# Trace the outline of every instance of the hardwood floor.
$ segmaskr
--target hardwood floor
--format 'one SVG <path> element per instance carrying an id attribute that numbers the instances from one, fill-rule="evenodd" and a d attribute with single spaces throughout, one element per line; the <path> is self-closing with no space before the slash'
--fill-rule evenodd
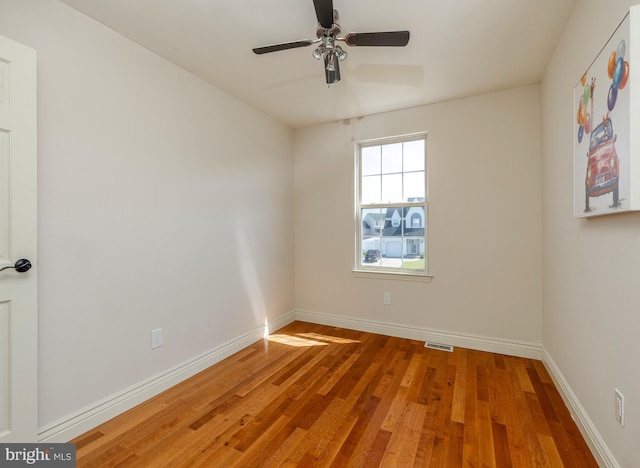
<path id="1" fill-rule="evenodd" d="M 252 467 L 269 466 L 376 467 L 534 467 L 597 467 L 596 463 L 541 361 L 457 348 L 452 353 L 425 348 L 422 342 L 299 322 L 290 325 L 152 399 L 71 441 L 77 444 L 77 467 L 127 466 L 136 467 Z"/>

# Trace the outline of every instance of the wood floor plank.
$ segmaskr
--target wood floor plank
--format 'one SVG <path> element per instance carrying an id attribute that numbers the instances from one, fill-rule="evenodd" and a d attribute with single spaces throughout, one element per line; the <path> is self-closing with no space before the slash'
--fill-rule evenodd
<path id="1" fill-rule="evenodd" d="M 295 460 L 302 456 L 304 460 L 313 458 L 314 464 L 321 463 L 325 467 L 338 457 L 348 458 L 348 449 L 357 441 L 358 431 L 352 431 L 355 424 L 360 422 L 359 427 L 364 427 L 361 420 L 362 415 L 368 416 L 374 412 L 379 399 L 372 398 L 373 387 L 379 376 L 377 363 L 371 363 L 356 385 L 346 399 L 335 397 L 331 405 L 326 408 L 310 429 L 318 436 L 303 441 L 288 458 Z M 327 398 L 318 392 L 315 397 Z"/>
<path id="2" fill-rule="evenodd" d="M 424 367 L 420 365 L 423 361 L 423 352 L 416 352 L 412 357 L 405 373 L 401 382 L 401 386 L 409 388 L 413 387 L 420 388 L 413 384 L 420 381 L 421 369 L 424 373 Z"/>
<path id="3" fill-rule="evenodd" d="M 435 443 L 436 431 L 423 427 L 423 429 L 415 456 L 413 465 L 415 468 L 431 466 L 431 460 Z"/>
<path id="4" fill-rule="evenodd" d="M 463 462 L 464 431 L 464 424 L 456 421 L 452 421 L 451 425 L 447 455 L 447 464 L 442 466 L 455 467 L 461 467 Z"/>
<path id="5" fill-rule="evenodd" d="M 487 368 L 487 381 L 489 401 L 491 410 L 491 416 L 493 420 L 502 425 L 506 424 L 507 418 L 505 405 L 505 401 L 510 397 L 509 393 L 510 389 L 505 386 L 507 380 L 505 376 L 507 370 L 496 367 L 491 368 Z"/>
<path id="6" fill-rule="evenodd" d="M 335 403 L 329 406 L 312 426 L 310 430 L 317 434 L 317 437 L 313 439 L 309 438 L 304 442 L 307 448 L 307 452 L 313 455 L 315 466 L 329 466 L 336 457 L 348 436 L 352 433 L 353 427 L 358 423 L 360 415 L 364 408 L 359 408 L 358 405 L 354 406 L 352 402 L 338 399 Z"/>
<path id="7" fill-rule="evenodd" d="M 383 440 L 386 448 L 389 439 L 387 431 L 380 435 L 382 423 L 385 419 L 387 410 L 391 403 L 389 399 L 382 399 L 373 395 L 369 397 L 363 410 L 359 415 L 357 423 L 346 437 L 331 466 L 337 468 L 345 466 L 350 463 L 356 466 L 366 466 L 365 463 L 371 453 L 379 451 Z M 383 453 L 381 453 L 379 458 L 378 459 L 382 457 Z"/>
<path id="8" fill-rule="evenodd" d="M 365 467 L 370 466 L 380 466 L 390 439 L 391 435 L 388 431 L 380 430 L 377 434 L 373 444 L 372 443 L 371 449 L 366 455 L 366 457 L 362 464 L 358 464 L 353 466 Z"/>
<path id="9" fill-rule="evenodd" d="M 379 409 L 380 399 L 374 396 L 374 390 L 380 379 L 379 363 L 372 363 L 367 370 L 360 382 L 349 395 L 345 401 L 346 408 L 350 408 L 349 413 L 342 413 L 347 415 L 343 424 L 337 421 L 339 430 L 335 431 L 335 424 L 333 429 L 336 433 L 331 437 L 330 444 L 332 451 L 331 459 L 333 464 L 339 455 L 348 458 L 353 452 L 352 448 L 358 444 L 375 414 L 382 413 Z M 325 430 L 330 433 L 333 428 L 329 427 Z M 344 430 L 352 424 L 348 431 Z M 354 430 L 357 424 L 358 429 Z M 375 427 L 379 427 L 376 423 Z"/>
<path id="10" fill-rule="evenodd" d="M 534 428 L 535 432 L 540 435 L 550 436 L 551 434 L 547 421 L 535 393 L 525 392 L 525 396 L 527 403 L 528 412 L 531 418 Z"/>
<path id="11" fill-rule="evenodd" d="M 496 467 L 495 444 L 493 438 L 493 430 L 490 405 L 488 401 L 480 400 L 479 399 L 477 408 L 478 412 L 477 424 L 478 426 L 478 466 L 487 467 Z"/>
<path id="12" fill-rule="evenodd" d="M 284 415 L 281 415 L 247 447 L 242 451 L 236 446 L 233 448 L 243 453 L 233 462 L 241 466 L 252 467 L 259 466 L 263 459 L 265 453 L 273 453 L 292 434 L 295 429 L 294 425 L 290 423 L 290 418 Z M 214 463 L 216 460 L 212 458 L 211 462 Z"/>
<path id="13" fill-rule="evenodd" d="M 80 447 L 77 447 L 77 457 L 81 457 L 85 454 L 90 454 L 89 457 L 94 457 L 107 450 L 109 446 L 118 444 L 113 441 L 117 439 L 122 440 L 122 435 L 130 431 L 138 425 L 153 419 L 156 414 L 167 407 L 159 399 L 155 398 L 137 406 L 134 410 L 130 410 L 122 414 L 117 421 L 114 420 L 108 421 L 95 430 L 87 433 L 78 437 L 75 441 L 79 442 Z M 95 437 L 96 432 L 103 435 L 100 437 Z"/>
<path id="14" fill-rule="evenodd" d="M 387 418 L 383 423 L 382 429 L 388 431 L 391 435 L 387 445 L 386 450 L 381 462 L 382 466 L 410 466 L 415 456 L 419 442 L 426 413 L 426 407 L 409 401 L 404 400 L 398 409 L 397 418 Z M 399 392 L 396 398 L 400 397 L 404 394 Z"/>
<path id="15" fill-rule="evenodd" d="M 511 457 L 511 451 L 509 442 L 507 429 L 505 425 L 496 422 L 492 424 L 492 429 L 494 444 L 494 450 L 496 458 L 496 465 L 501 468 L 505 468 L 512 467 L 513 465 Z"/>
<path id="16" fill-rule="evenodd" d="M 466 384 L 466 389 L 464 397 L 465 413 L 464 424 L 462 461 L 464 466 L 472 467 L 480 465 L 479 460 L 479 444 L 480 442 L 478 404 L 479 404 L 477 386 L 477 371 L 478 367 L 476 363 L 478 352 L 469 350 L 469 362 L 466 367 L 467 374 L 465 382 Z"/>
<path id="17" fill-rule="evenodd" d="M 260 468 L 275 467 L 279 467 L 284 465 L 287 458 L 292 449 L 299 444 L 305 437 L 307 431 L 296 427 L 293 431 L 281 445 L 272 452 L 265 452 L 262 460 L 257 466 Z"/>
<path id="18" fill-rule="evenodd" d="M 536 466 L 589 468 L 597 465 L 544 365 L 539 361 L 458 348 L 451 353 L 425 348 L 423 342 L 302 322 L 293 323 L 176 386 L 71 441 L 77 444 L 77 467 L 270 467 L 435 467 L 519 467 Z"/>
<path id="19" fill-rule="evenodd" d="M 535 360 L 533 360 L 533 365 L 540 378 L 543 383 L 548 383 L 552 384 L 554 383 L 548 371 L 543 362 Z"/>
<path id="20" fill-rule="evenodd" d="M 362 356 L 358 353 L 352 353 L 351 355 L 345 356 L 345 360 L 342 363 L 339 368 L 335 370 L 318 391 L 319 394 L 326 396 L 330 390 L 334 387 L 355 362 Z"/>
<path id="21" fill-rule="evenodd" d="M 396 466 L 411 466 L 415 458 L 418 448 L 426 415 L 426 407 L 419 405 L 409 401 L 406 410 L 406 417 L 400 425 L 397 431 L 394 431 L 388 445 L 388 451 L 394 451 L 398 454 L 396 458 L 397 462 Z"/>
<path id="22" fill-rule="evenodd" d="M 346 420 L 355 422 L 353 426 L 348 433 L 338 432 L 341 436 L 341 443 L 333 458 L 331 466 L 346 466 L 346 464 L 355 464 L 364 463 L 364 456 L 374 450 L 374 444 L 379 449 L 381 440 L 376 441 L 380 436 L 380 428 L 392 400 L 385 398 L 384 400 L 378 397 L 374 393 L 382 377 L 379 363 L 375 362 L 369 368 L 362 382 L 349 396 L 347 402 L 354 407 Z M 381 406 L 382 400 L 386 403 Z"/>
<path id="23" fill-rule="evenodd" d="M 433 397 L 429 399 L 430 404 L 427 409 L 427 416 L 425 419 L 425 424 L 436 433 L 434 440 L 430 466 L 436 467 L 447 466 L 448 461 L 449 439 L 452 424 L 451 417 L 452 410 L 453 390 L 455 379 L 456 367 L 447 363 L 438 370 L 440 377 L 437 376 L 432 391 Z M 434 409 L 433 413 L 430 408 Z"/>
<path id="24" fill-rule="evenodd" d="M 505 364 L 507 372 L 506 375 L 507 381 L 503 384 L 508 387 L 511 398 L 508 398 L 505 403 L 507 411 L 508 433 L 512 446 L 517 450 L 511 450 L 512 461 L 515 466 L 530 467 L 538 466 L 538 463 L 541 457 L 541 447 L 534 430 L 532 421 L 528 413 L 528 408 L 526 402 L 526 397 L 522 388 L 522 380 L 517 369 L 527 361 L 510 357 L 505 357 Z M 526 388 L 530 387 L 525 382 Z"/>
<path id="25" fill-rule="evenodd" d="M 543 447 L 546 458 L 542 466 L 555 467 L 563 466 L 563 463 L 553 439 L 551 436 L 543 435 L 538 435 L 539 439 Z M 589 466 L 588 464 L 585 466 Z"/>
<path id="26" fill-rule="evenodd" d="M 537 371 L 533 369 L 527 369 L 538 401 L 547 421 L 558 422 L 559 420 L 554 407 L 545 389 L 544 385 Z"/>
<path id="27" fill-rule="evenodd" d="M 459 348 L 456 353 L 452 354 L 456 357 L 456 370 L 455 381 L 452 405 L 451 418 L 452 421 L 462 424 L 465 422 L 466 394 L 467 363 L 468 357 L 466 349 Z"/>
<path id="28" fill-rule="evenodd" d="M 489 393 L 487 380 L 486 367 L 478 364 L 476 367 L 476 374 L 477 396 L 477 400 L 482 401 L 489 402 Z"/>

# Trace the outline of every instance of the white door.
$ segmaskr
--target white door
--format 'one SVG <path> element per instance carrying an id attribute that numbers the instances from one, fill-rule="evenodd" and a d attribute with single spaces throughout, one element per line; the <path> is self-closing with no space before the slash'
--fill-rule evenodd
<path id="1" fill-rule="evenodd" d="M 37 279 L 36 275 L 37 219 L 37 160 L 36 51 L 0 36 L 0 268 L 15 266 L 18 259 L 29 259 L 33 266 L 30 270 L 22 273 L 11 267 L 0 272 L 0 442 L 19 442 L 28 443 L 37 441 Z"/>

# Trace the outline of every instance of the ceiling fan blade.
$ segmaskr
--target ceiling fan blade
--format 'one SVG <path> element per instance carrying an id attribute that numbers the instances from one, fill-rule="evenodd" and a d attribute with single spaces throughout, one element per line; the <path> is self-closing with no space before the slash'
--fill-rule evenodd
<path id="1" fill-rule="evenodd" d="M 332 27 L 334 17 L 332 0 L 313 0 L 314 5 L 318 22 L 322 27 L 328 29 Z"/>
<path id="2" fill-rule="evenodd" d="M 350 33 L 345 36 L 344 40 L 347 45 L 352 46 L 394 46 L 399 47 L 406 46 L 409 40 L 410 35 L 409 31 L 392 31 L 390 32 L 355 33 Z"/>
<path id="3" fill-rule="evenodd" d="M 279 51 L 296 48 L 305 47 L 310 45 L 315 42 L 311 40 L 302 40 L 291 42 L 278 44 L 256 48 L 252 49 L 255 54 L 262 54 Z"/>

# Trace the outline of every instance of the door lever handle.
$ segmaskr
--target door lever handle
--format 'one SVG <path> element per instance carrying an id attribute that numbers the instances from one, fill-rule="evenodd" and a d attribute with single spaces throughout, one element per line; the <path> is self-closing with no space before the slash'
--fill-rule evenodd
<path id="1" fill-rule="evenodd" d="M 29 270 L 32 266 L 31 262 L 27 259 L 20 259 L 16 261 L 14 266 L 7 266 L 0 269 L 0 271 L 13 268 L 14 269 L 18 272 L 23 273 Z"/>

